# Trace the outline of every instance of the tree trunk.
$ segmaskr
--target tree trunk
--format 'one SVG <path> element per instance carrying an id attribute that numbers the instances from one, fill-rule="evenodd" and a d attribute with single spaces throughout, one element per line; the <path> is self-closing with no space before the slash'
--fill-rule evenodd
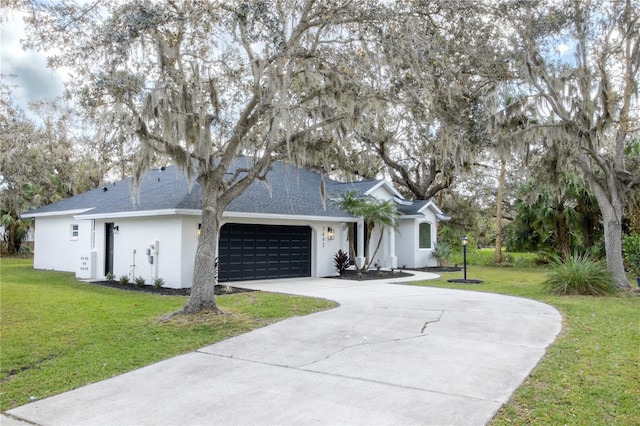
<path id="1" fill-rule="evenodd" d="M 353 262 L 355 268 L 358 273 L 361 269 L 356 260 L 357 255 L 355 246 L 355 242 L 357 237 L 357 223 L 349 223 L 349 243 L 350 257 Z"/>
<path id="2" fill-rule="evenodd" d="M 595 179 L 587 176 L 597 201 L 602 215 L 605 244 L 607 267 L 614 279 L 620 287 L 625 288 L 631 287 L 624 269 L 624 265 L 622 253 L 622 218 L 623 206 L 620 195 L 615 183 L 608 185 L 609 195 Z M 609 180 L 615 180 L 615 177 L 608 177 Z"/>
<path id="3" fill-rule="evenodd" d="M 381 229 L 380 236 L 377 243 L 374 251 L 370 260 L 368 260 L 366 267 L 367 271 L 370 267 L 370 263 L 374 261 L 373 259 L 374 259 L 379 250 L 380 249 L 383 238 L 384 232 L 384 226 L 382 226 Z"/>
<path id="4" fill-rule="evenodd" d="M 571 233 L 568 225 L 565 211 L 566 207 L 562 202 L 558 202 L 554 208 L 556 209 L 555 240 L 556 250 L 563 259 L 568 259 L 571 255 Z"/>
<path id="5" fill-rule="evenodd" d="M 201 231 L 195 258 L 193 279 L 190 296 L 182 312 L 187 313 L 194 313 L 206 310 L 219 312 L 215 299 L 215 286 L 218 280 L 218 243 L 221 225 L 221 219 L 224 208 L 218 205 L 218 189 L 215 183 L 207 182 L 211 179 L 199 179 L 202 190 L 202 206 Z"/>
<path id="6" fill-rule="evenodd" d="M 497 197 L 496 206 L 496 236 L 495 243 L 494 262 L 497 264 L 501 264 L 503 260 L 502 251 L 502 216 L 503 206 L 504 190 L 506 170 L 506 160 L 501 160 L 501 164 Z"/>

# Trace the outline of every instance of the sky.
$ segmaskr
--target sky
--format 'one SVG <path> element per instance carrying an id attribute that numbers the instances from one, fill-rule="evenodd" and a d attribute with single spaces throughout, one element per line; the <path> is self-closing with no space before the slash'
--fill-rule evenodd
<path id="1" fill-rule="evenodd" d="M 13 103 L 27 111 L 28 103 L 35 100 L 54 98 L 62 95 L 64 88 L 62 72 L 47 68 L 46 54 L 35 51 L 23 51 L 19 41 L 25 37 L 24 26 L 20 15 L 13 13 L 6 17 L 5 21 L 0 23 L 0 72 L 3 76 L 3 82 L 11 86 Z"/>

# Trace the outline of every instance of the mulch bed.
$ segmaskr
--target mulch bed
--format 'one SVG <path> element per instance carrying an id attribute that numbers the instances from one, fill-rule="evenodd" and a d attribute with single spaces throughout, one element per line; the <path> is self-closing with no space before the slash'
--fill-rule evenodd
<path id="1" fill-rule="evenodd" d="M 414 275 L 404 271 L 394 270 L 396 271 L 380 270 L 370 270 L 366 272 L 361 272 L 359 273 L 354 270 L 348 270 L 344 271 L 342 275 L 330 277 L 330 278 L 352 280 L 360 281 L 369 280 L 375 280 L 384 279 L 406 277 Z"/>
<path id="2" fill-rule="evenodd" d="M 454 272 L 461 271 L 461 267 L 424 267 L 426 268 L 408 269 L 404 269 L 391 271 L 387 270 L 370 270 L 365 273 L 358 273 L 354 270 L 347 270 L 340 276 L 333 276 L 328 278 L 362 281 L 407 277 L 414 275 L 410 271 L 415 271 L 432 272 L 436 273 L 441 272 Z M 125 290 L 142 292 L 163 295 L 186 296 L 190 296 L 190 288 L 177 289 L 164 287 L 156 288 L 152 285 L 145 285 L 139 286 L 133 283 L 122 284 L 118 281 L 96 281 L 94 282 L 87 282 L 87 284 L 97 285 Z M 249 289 L 239 288 L 222 284 L 215 285 L 215 294 L 218 295 L 230 294 L 255 291 Z"/>
<path id="3" fill-rule="evenodd" d="M 186 296 L 190 296 L 190 288 L 186 288 L 178 289 L 161 287 L 156 289 L 153 285 L 144 285 L 140 286 L 132 283 L 123 284 L 118 281 L 111 282 L 105 281 L 97 281 L 95 282 L 87 282 L 87 284 L 96 285 L 124 290 L 142 292 L 161 295 Z M 253 290 L 218 284 L 216 285 L 214 290 L 216 295 L 221 295 L 255 291 Z"/>
<path id="4" fill-rule="evenodd" d="M 379 270 L 370 270 L 365 273 L 359 273 L 354 270 L 350 269 L 342 273 L 342 275 L 329 277 L 330 278 L 352 280 L 360 281 L 367 280 L 387 279 L 412 276 L 412 271 L 430 272 L 434 273 L 445 272 L 457 272 L 462 270 L 462 268 L 457 266 L 452 267 L 430 267 L 407 269 L 397 269 L 393 271 L 385 270 L 377 271 Z"/>
<path id="5" fill-rule="evenodd" d="M 462 267 L 455 266 L 451 267 L 444 266 L 442 267 L 428 267 L 412 269 L 413 270 L 425 272 L 431 272 L 435 273 L 442 272 L 457 272 L 462 270 Z"/>

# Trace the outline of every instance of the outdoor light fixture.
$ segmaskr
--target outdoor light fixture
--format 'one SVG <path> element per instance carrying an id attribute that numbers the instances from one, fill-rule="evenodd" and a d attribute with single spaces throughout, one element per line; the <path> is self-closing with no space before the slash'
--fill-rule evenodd
<path id="1" fill-rule="evenodd" d="M 461 241 L 463 248 L 463 263 L 464 279 L 466 282 L 467 278 L 467 260 L 466 255 L 467 251 L 467 247 L 469 240 L 467 236 L 463 236 L 461 237 Z"/>
<path id="2" fill-rule="evenodd" d="M 469 239 L 466 235 L 461 237 L 461 242 L 463 249 L 463 265 L 464 277 L 463 279 L 455 278 L 446 280 L 449 282 L 467 284 L 479 284 L 484 281 L 477 279 L 467 279 L 467 247 L 469 243 Z"/>
<path id="3" fill-rule="evenodd" d="M 198 224 L 197 229 L 197 237 L 199 237 L 201 233 L 201 231 L 202 225 L 200 224 Z"/>
<path id="4" fill-rule="evenodd" d="M 113 231 L 118 232 L 119 230 L 119 226 L 117 225 L 113 227 Z"/>
<path id="5" fill-rule="evenodd" d="M 333 228 L 329 227 L 328 226 L 327 233 L 327 239 L 330 240 L 334 240 L 335 236 L 335 232 Z"/>

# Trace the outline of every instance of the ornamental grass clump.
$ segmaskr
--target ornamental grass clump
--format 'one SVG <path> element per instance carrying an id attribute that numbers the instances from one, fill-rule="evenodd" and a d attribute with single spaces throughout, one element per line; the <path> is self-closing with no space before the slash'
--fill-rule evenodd
<path id="1" fill-rule="evenodd" d="M 548 279 L 542 283 L 545 288 L 553 294 L 562 295 L 585 295 L 600 296 L 613 295 L 617 293 L 619 289 L 616 283 L 604 264 L 593 260 L 589 255 L 574 255 L 565 260 L 558 256 L 553 259 L 548 275 Z"/>

